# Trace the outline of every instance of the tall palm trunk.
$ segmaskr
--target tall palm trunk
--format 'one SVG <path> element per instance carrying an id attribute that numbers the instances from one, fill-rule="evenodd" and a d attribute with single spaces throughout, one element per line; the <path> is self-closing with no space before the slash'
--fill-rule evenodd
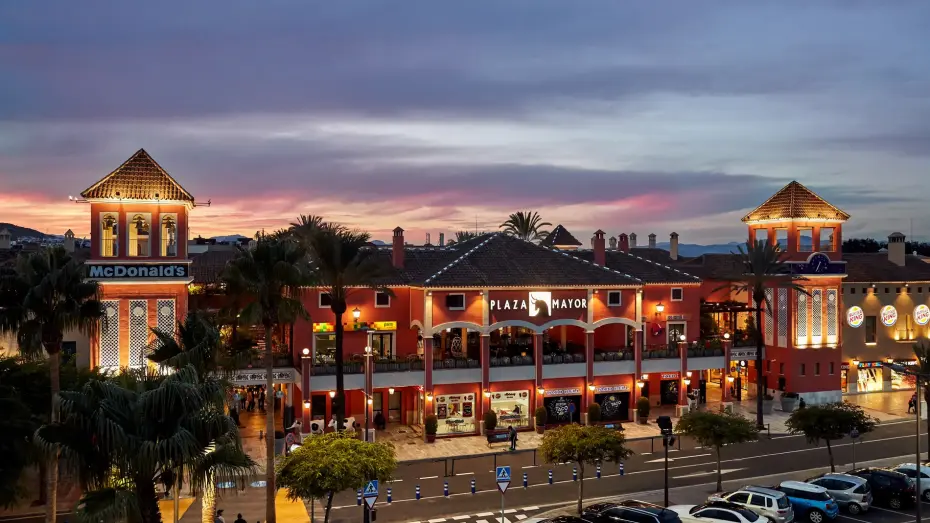
<path id="1" fill-rule="evenodd" d="M 276 523 L 275 496 L 276 492 L 275 483 L 275 430 L 274 407 L 273 372 L 274 365 L 272 339 L 272 322 L 264 321 L 266 385 L 265 397 L 266 423 L 266 523 Z"/>
<path id="2" fill-rule="evenodd" d="M 756 346 L 757 350 L 755 362 L 756 370 L 756 380 L 757 396 L 756 400 L 757 406 L 757 417 L 756 415 L 757 426 L 760 430 L 764 428 L 763 407 L 764 390 L 763 383 L 763 353 L 764 347 L 762 317 L 762 306 L 764 302 L 764 293 L 758 296 L 754 296 L 754 300 L 756 304 L 755 318 L 756 320 Z"/>
<path id="3" fill-rule="evenodd" d="M 346 307 L 344 305 L 334 309 L 335 319 L 335 346 L 336 384 L 336 394 L 335 398 L 336 404 L 332 406 L 333 415 L 336 419 L 336 428 L 337 432 L 343 429 L 346 415 L 345 408 L 344 369 L 344 356 L 343 349 L 344 327 L 342 322 L 342 318 Z"/>
<path id="4" fill-rule="evenodd" d="M 133 479 L 136 486 L 136 492 L 138 497 L 142 523 L 161 523 L 162 520 L 158 503 L 158 496 L 156 490 L 154 481 L 152 481 L 153 473 L 141 474 Z"/>
<path id="5" fill-rule="evenodd" d="M 201 493 L 202 511 L 201 523 L 215 523 L 216 503 L 216 486 L 213 480 L 205 483 Z"/>
<path id="6" fill-rule="evenodd" d="M 45 519 L 46 523 L 57 523 L 58 462 L 58 448 L 56 444 L 52 453 L 48 458 L 46 469 L 47 494 Z M 60 351 L 47 347 L 49 361 L 51 392 L 51 412 L 50 423 L 55 425 L 59 420 L 58 396 L 60 391 Z"/>

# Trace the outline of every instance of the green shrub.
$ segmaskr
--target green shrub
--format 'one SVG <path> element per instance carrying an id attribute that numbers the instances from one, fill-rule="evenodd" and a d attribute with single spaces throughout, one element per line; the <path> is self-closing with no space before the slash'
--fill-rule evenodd
<path id="1" fill-rule="evenodd" d="M 488 431 L 492 431 L 496 429 L 498 424 L 498 419 L 496 414 L 493 410 L 485 411 L 484 417 L 485 429 Z"/>
<path id="2" fill-rule="evenodd" d="M 638 416 L 643 418 L 648 417 L 650 412 L 651 406 L 648 398 L 644 397 L 640 397 L 637 401 L 636 408 Z"/>
<path id="3" fill-rule="evenodd" d="M 535 421 L 537 426 L 545 426 L 547 422 L 548 417 L 548 413 L 545 407 L 539 406 L 535 411 Z"/>
<path id="4" fill-rule="evenodd" d="M 430 414 L 425 417 L 424 424 L 426 434 L 431 435 L 436 435 L 438 428 L 438 419 L 436 415 Z"/>
<path id="5" fill-rule="evenodd" d="M 591 403 L 588 407 L 588 423 L 591 424 L 601 421 L 601 406 L 596 403 Z"/>

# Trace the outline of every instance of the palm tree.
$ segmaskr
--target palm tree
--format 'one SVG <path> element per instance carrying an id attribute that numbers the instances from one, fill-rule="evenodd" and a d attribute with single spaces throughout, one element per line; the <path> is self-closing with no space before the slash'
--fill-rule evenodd
<path id="1" fill-rule="evenodd" d="M 791 266 L 786 262 L 787 252 L 781 250 L 777 245 L 764 240 L 759 240 L 738 246 L 739 254 L 745 272 L 733 278 L 726 285 L 714 290 L 729 289 L 737 294 L 748 293 L 755 304 L 756 346 L 757 350 L 755 364 L 757 371 L 757 412 L 756 423 L 759 428 L 764 427 L 763 412 L 763 402 L 765 394 L 762 377 L 764 344 L 762 324 L 763 306 L 773 311 L 772 305 L 766 296 L 766 289 L 779 287 L 796 291 L 808 295 L 808 291 L 795 282 L 804 279 L 791 274 Z"/>
<path id="2" fill-rule="evenodd" d="M 342 319 L 347 309 L 347 300 L 352 293 L 365 288 L 392 294 L 380 281 L 387 274 L 384 266 L 377 260 L 375 251 L 369 247 L 370 235 L 320 220 L 310 223 L 292 224 L 294 235 L 307 251 L 314 266 L 317 285 L 330 295 L 335 327 L 335 346 L 336 388 L 333 410 L 338 430 L 342 430 L 345 417 L 344 360 L 343 345 L 344 329 Z"/>
<path id="3" fill-rule="evenodd" d="M 85 265 L 72 257 L 62 246 L 18 257 L 14 271 L 6 271 L 0 281 L 0 332 L 16 334 L 19 347 L 23 353 L 34 355 L 44 350 L 49 360 L 51 399 L 50 419 L 53 424 L 59 420 L 58 397 L 60 390 L 60 354 L 65 333 L 76 330 L 89 334 L 94 333 L 103 314 L 102 304 L 99 300 L 99 288 L 96 282 L 86 280 L 87 274 Z M 46 476 L 47 488 L 46 523 L 54 523 L 57 519 L 58 453 L 53 447 L 47 459 Z"/>
<path id="4" fill-rule="evenodd" d="M 543 222 L 537 211 L 529 212 L 519 211 L 509 215 L 508 219 L 499 226 L 507 234 L 528 241 L 532 241 L 543 240 L 550 233 L 542 228 L 553 225 L 548 222 Z"/>
<path id="5" fill-rule="evenodd" d="M 261 235 L 253 248 L 241 250 L 236 258 L 231 260 L 222 278 L 229 292 L 249 297 L 241 313 L 242 322 L 263 326 L 265 341 L 266 390 L 272 403 L 274 358 L 273 349 L 273 332 L 281 326 L 308 316 L 300 297 L 300 288 L 311 283 L 305 249 L 298 243 L 287 237 L 269 237 Z M 274 411 L 273 407 L 266 409 L 266 521 L 272 523 L 276 521 L 275 505 L 274 450 L 274 438 L 275 430 Z"/>
<path id="6" fill-rule="evenodd" d="M 188 367 L 193 369 L 201 383 L 218 384 L 223 391 L 230 390 L 221 373 L 224 356 L 221 352 L 219 332 L 211 322 L 200 313 L 192 312 L 177 327 L 178 334 L 152 329 L 156 340 L 150 345 L 148 359 L 176 372 Z M 202 514 L 202 523 L 213 523 L 216 509 L 217 482 L 230 477 L 245 477 L 252 474 L 255 464 L 242 448 L 237 433 L 217 434 L 212 431 L 196 433 L 199 445 L 209 450 L 191 463 L 183 464 L 174 473 L 178 481 L 184 477 L 185 470 L 191 478 L 191 483 L 195 490 L 201 492 Z"/>
<path id="7" fill-rule="evenodd" d="M 236 425 L 224 412 L 225 390 L 218 380 L 200 381 L 194 366 L 186 366 L 167 376 L 152 369 L 132 370 L 109 380 L 88 382 L 80 391 L 61 392 L 62 421 L 41 427 L 36 434 L 36 442 L 43 448 L 58 446 L 69 464 L 79 476 L 84 493 L 77 509 L 78 519 L 106 523 L 129 521 L 152 523 L 161 521 L 154 478 L 164 470 L 188 470 L 195 491 L 218 478 L 244 480 L 250 467 L 248 461 L 234 461 L 234 454 L 241 460 L 243 455 Z"/>

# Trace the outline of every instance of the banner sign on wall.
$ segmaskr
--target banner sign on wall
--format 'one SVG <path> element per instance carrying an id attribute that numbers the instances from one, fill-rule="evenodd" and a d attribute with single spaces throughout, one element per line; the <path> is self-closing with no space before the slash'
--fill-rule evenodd
<path id="1" fill-rule="evenodd" d="M 861 326 L 864 320 L 864 312 L 862 308 L 858 306 L 853 306 L 848 309 L 846 316 L 847 322 L 850 327 L 857 328 Z"/>
<path id="2" fill-rule="evenodd" d="M 915 322 L 919 325 L 923 326 L 930 322 L 930 307 L 921 303 L 920 305 L 916 306 L 913 313 Z"/>
<path id="3" fill-rule="evenodd" d="M 577 395 L 581 394 L 581 388 L 566 388 L 564 389 L 550 389 L 545 390 L 545 396 L 556 396 Z"/>
<path id="4" fill-rule="evenodd" d="M 629 385 L 607 385 L 603 386 L 595 386 L 595 393 L 599 394 L 603 393 L 624 392 L 628 392 L 630 389 Z"/>
<path id="5" fill-rule="evenodd" d="M 889 327 L 894 326 L 898 318 L 898 314 L 896 308 L 891 305 L 886 305 L 881 309 L 880 314 L 881 320 L 884 325 Z"/>

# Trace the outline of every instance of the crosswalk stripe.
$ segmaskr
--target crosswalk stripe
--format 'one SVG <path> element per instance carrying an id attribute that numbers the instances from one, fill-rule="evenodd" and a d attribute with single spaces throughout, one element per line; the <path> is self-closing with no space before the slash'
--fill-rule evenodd
<path id="1" fill-rule="evenodd" d="M 523 514 L 517 514 L 516 517 L 518 521 L 521 521 L 528 518 L 529 517 Z"/>

